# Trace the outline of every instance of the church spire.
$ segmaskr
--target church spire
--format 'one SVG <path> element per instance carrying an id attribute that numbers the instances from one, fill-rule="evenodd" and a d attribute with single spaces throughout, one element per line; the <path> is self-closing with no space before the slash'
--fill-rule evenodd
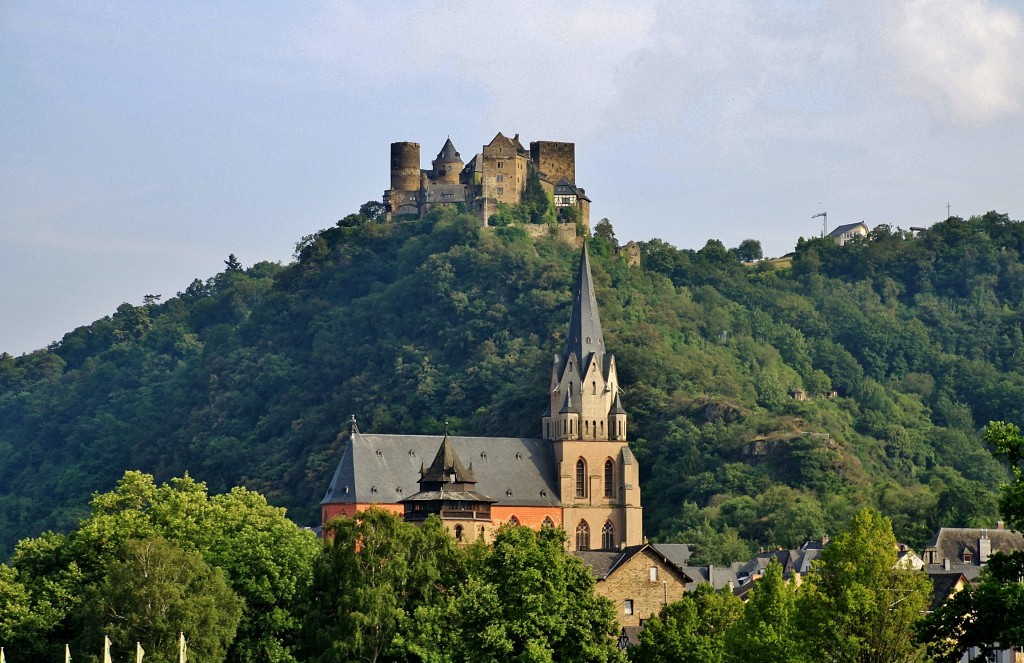
<path id="1" fill-rule="evenodd" d="M 562 358 L 565 366 L 570 356 L 574 353 L 582 368 L 588 366 L 592 356 L 600 357 L 605 351 L 604 341 L 594 289 L 587 246 L 584 242 L 575 288 L 573 304 L 568 334 Z"/>

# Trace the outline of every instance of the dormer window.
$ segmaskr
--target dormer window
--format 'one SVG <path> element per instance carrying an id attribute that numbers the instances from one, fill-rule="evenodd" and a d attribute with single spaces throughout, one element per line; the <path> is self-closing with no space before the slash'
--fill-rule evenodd
<path id="1" fill-rule="evenodd" d="M 967 564 L 971 564 L 973 560 L 972 554 L 968 549 L 964 549 L 962 553 L 962 559 L 963 563 Z"/>

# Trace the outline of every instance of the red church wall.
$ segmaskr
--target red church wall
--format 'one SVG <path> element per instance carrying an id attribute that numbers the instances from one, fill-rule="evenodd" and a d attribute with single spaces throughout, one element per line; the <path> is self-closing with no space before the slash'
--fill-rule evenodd
<path id="1" fill-rule="evenodd" d="M 516 506 L 494 505 L 491 510 L 492 520 L 492 527 L 496 527 L 508 521 L 514 515 L 521 525 L 536 530 L 541 528 L 545 518 L 550 518 L 554 525 L 559 527 L 563 526 L 562 509 L 558 507 L 544 506 Z M 376 507 L 400 516 L 404 515 L 404 505 L 391 503 L 335 503 L 322 505 L 322 524 L 326 524 L 331 519 L 340 516 L 353 518 L 357 512 Z"/>

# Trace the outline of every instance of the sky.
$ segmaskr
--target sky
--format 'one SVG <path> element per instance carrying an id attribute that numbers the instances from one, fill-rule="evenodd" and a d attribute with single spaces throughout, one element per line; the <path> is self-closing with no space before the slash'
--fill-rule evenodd
<path id="1" fill-rule="evenodd" d="M 1024 0 L 943 0 L 832 2 L 635 0 L 490 3 L 459 1 L 174 2 L 5 0 L 0 6 L 0 353 L 26 354 L 151 293 L 168 297 L 223 270 L 229 253 L 248 266 L 263 260 L 289 262 L 298 239 L 333 224 L 389 187 L 389 144 L 396 141 L 420 142 L 424 168 L 450 136 L 466 161 L 497 133 L 576 143 L 576 179 L 592 200 L 591 222 L 608 217 L 620 242 L 660 238 L 680 248 L 699 248 L 713 237 L 731 248 L 747 238 L 759 239 L 767 257 L 791 252 L 798 238 L 821 233 L 819 212 L 827 212 L 829 227 L 855 222 L 925 227 L 952 215 L 965 217 L 993 210 L 1024 220 Z"/>

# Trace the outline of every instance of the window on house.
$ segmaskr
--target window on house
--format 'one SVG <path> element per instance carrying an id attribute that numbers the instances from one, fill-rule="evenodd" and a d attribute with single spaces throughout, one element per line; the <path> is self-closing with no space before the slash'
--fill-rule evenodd
<path id="1" fill-rule="evenodd" d="M 545 516 L 545 517 L 542 523 L 542 527 L 549 527 L 553 528 L 554 527 L 554 523 L 552 519 L 548 516 Z"/>
<path id="2" fill-rule="evenodd" d="M 464 529 L 462 525 L 456 525 L 454 529 L 455 529 L 455 537 L 457 541 L 463 541 Z"/>
<path id="3" fill-rule="evenodd" d="M 497 187 L 497 195 L 503 195 L 503 187 Z"/>
<path id="4" fill-rule="evenodd" d="M 510 517 L 508 521 L 511 525 L 518 526 L 521 524 L 515 515 L 510 516 Z"/>
<path id="5" fill-rule="evenodd" d="M 626 599 L 623 604 L 624 608 L 624 615 L 634 615 L 634 602 L 630 599 Z"/>
<path id="6" fill-rule="evenodd" d="M 496 163 L 498 168 L 503 168 L 503 162 L 500 161 Z"/>
<path id="7" fill-rule="evenodd" d="M 586 463 L 581 457 L 576 464 L 576 496 L 581 498 L 586 496 Z"/>
<path id="8" fill-rule="evenodd" d="M 659 573 L 658 567 L 654 566 L 649 568 L 649 578 L 650 582 L 657 582 Z"/>
<path id="9" fill-rule="evenodd" d="M 590 549 L 590 532 L 588 523 L 584 520 L 581 520 L 576 529 L 576 550 L 581 551 L 586 551 Z"/>
<path id="10" fill-rule="evenodd" d="M 499 182 L 503 182 L 503 176 L 502 174 L 498 174 L 496 180 Z"/>
<path id="11" fill-rule="evenodd" d="M 614 527 L 610 521 L 606 521 L 602 529 L 602 548 L 608 550 L 615 549 L 614 532 Z"/>

